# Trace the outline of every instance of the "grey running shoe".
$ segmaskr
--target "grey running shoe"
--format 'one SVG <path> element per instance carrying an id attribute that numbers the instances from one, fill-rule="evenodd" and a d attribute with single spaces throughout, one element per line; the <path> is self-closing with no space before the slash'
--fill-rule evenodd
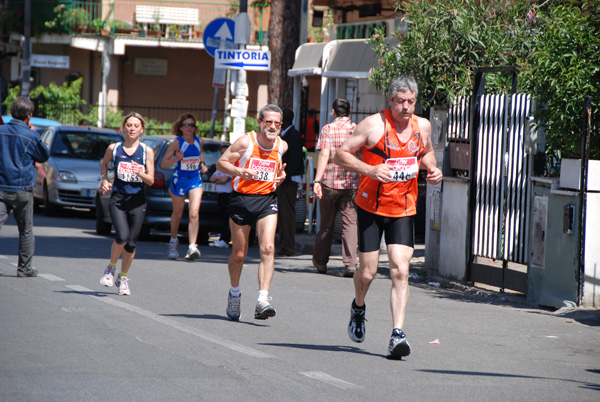
<path id="1" fill-rule="evenodd" d="M 351 318 L 348 327 L 348 334 L 351 340 L 355 342 L 363 342 L 365 338 L 365 331 L 366 333 L 365 324 L 366 319 L 365 317 L 366 305 L 362 307 L 357 307 L 353 300 L 351 307 Z"/>
<path id="2" fill-rule="evenodd" d="M 267 319 L 276 315 L 276 311 L 272 305 L 268 302 L 272 299 L 270 297 L 265 301 L 258 301 L 256 306 L 255 313 L 255 319 L 263 320 Z"/>
<path id="3" fill-rule="evenodd" d="M 227 317 L 234 321 L 239 321 L 241 314 L 241 293 L 238 297 L 232 296 L 230 292 L 228 295 L 228 303 L 226 311 Z"/>
<path id="4" fill-rule="evenodd" d="M 168 258 L 173 259 L 177 259 L 178 255 L 178 251 L 177 250 L 179 243 L 178 239 L 177 238 L 175 242 L 170 241 L 169 243 L 168 250 Z"/>
<path id="5" fill-rule="evenodd" d="M 106 268 L 104 274 L 105 275 L 101 278 L 100 283 L 104 286 L 108 287 L 112 287 L 114 283 L 116 269 L 111 265 L 109 264 Z"/>
<path id="6" fill-rule="evenodd" d="M 38 271 L 36 269 L 30 268 L 19 268 L 17 271 L 17 277 L 35 277 L 38 275 Z"/>
<path id="7" fill-rule="evenodd" d="M 129 281 L 127 276 L 120 276 L 116 278 L 115 284 L 118 288 L 118 294 L 121 295 L 131 295 L 128 283 Z"/>
<path id="8" fill-rule="evenodd" d="M 409 355 L 411 351 L 410 346 L 405 338 L 406 336 L 404 332 L 400 329 L 394 329 L 390 340 L 387 354 L 385 358 L 397 360 Z"/>
<path id="9" fill-rule="evenodd" d="M 197 245 L 193 244 L 189 246 L 185 259 L 190 260 L 194 260 L 200 258 L 201 254 L 197 247 Z"/>

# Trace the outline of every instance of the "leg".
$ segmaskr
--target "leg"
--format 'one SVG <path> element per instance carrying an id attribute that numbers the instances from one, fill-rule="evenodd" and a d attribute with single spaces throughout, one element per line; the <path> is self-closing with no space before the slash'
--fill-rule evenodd
<path id="1" fill-rule="evenodd" d="M 31 265 L 34 252 L 35 242 L 33 231 L 33 197 L 32 192 L 15 192 L 16 197 L 13 212 L 19 231 L 19 247 L 18 270 L 27 271 L 31 270 Z"/>
<path id="2" fill-rule="evenodd" d="M 137 242 L 137 239 L 141 230 L 144 220 L 146 209 L 145 196 L 140 197 L 135 199 L 131 209 L 127 214 L 128 218 L 129 237 L 128 237 L 127 242 L 124 246 L 124 250 L 122 255 L 121 272 L 126 276 L 133 260 L 135 255 L 135 250 Z"/>
<path id="3" fill-rule="evenodd" d="M 258 275 L 259 291 L 268 291 L 271 283 L 274 271 L 274 245 L 277 222 L 277 214 L 271 214 L 257 221 L 256 227 L 259 240 L 260 254 L 260 261 L 258 271 Z"/>
<path id="4" fill-rule="evenodd" d="M 232 251 L 228 261 L 228 265 L 231 287 L 239 287 L 243 263 L 247 253 L 249 232 L 251 228 L 248 224 L 243 226 L 237 224 L 232 220 L 230 218 L 230 224 L 232 240 Z"/>
<path id="5" fill-rule="evenodd" d="M 6 200 L 7 194 L 8 193 L 0 190 L 0 229 L 1 229 L 4 223 L 5 223 L 12 208 L 7 199 Z"/>
<path id="6" fill-rule="evenodd" d="M 194 188 L 188 192 L 189 203 L 188 207 L 189 211 L 189 215 L 188 236 L 190 245 L 195 245 L 197 241 L 197 237 L 199 228 L 199 210 L 201 205 L 201 201 L 203 193 L 203 188 Z"/>
<path id="7" fill-rule="evenodd" d="M 404 245 L 396 244 L 389 244 L 387 248 L 390 264 L 390 274 L 392 282 L 390 301 L 393 323 L 393 328 L 403 329 L 403 327 L 407 304 L 409 296 L 409 286 L 408 282 L 409 270 L 409 264 L 413 254 L 413 248 Z"/>
<path id="8" fill-rule="evenodd" d="M 280 239 L 280 253 L 283 255 L 295 255 L 295 249 L 296 214 L 295 207 L 297 196 L 298 183 L 295 182 L 291 181 L 284 182 L 277 190 L 278 206 L 279 210 L 278 215 Z"/>
<path id="9" fill-rule="evenodd" d="M 231 240 L 231 233 L 229 223 L 229 201 L 230 193 L 218 193 L 218 205 L 220 214 L 222 218 L 222 226 L 220 240 L 224 241 L 225 243 L 229 243 Z"/>
<path id="10" fill-rule="evenodd" d="M 173 239 L 177 238 L 179 227 L 180 221 L 182 217 L 185 203 L 185 197 L 175 196 L 169 188 L 169 193 L 172 200 L 173 208 L 173 212 L 172 212 L 170 225 L 171 227 L 171 238 Z"/>
<path id="11" fill-rule="evenodd" d="M 375 277 L 378 267 L 379 251 L 363 252 L 359 252 L 360 269 L 354 274 L 355 300 L 356 305 L 360 307 L 365 305 L 365 298 L 371 283 Z"/>
<path id="12" fill-rule="evenodd" d="M 357 250 L 358 244 L 357 221 L 356 207 L 354 202 L 356 191 L 354 190 L 344 190 L 340 202 L 340 212 L 341 214 L 343 227 L 342 232 L 342 259 L 346 268 L 355 268 L 357 264 Z"/>
<path id="13" fill-rule="evenodd" d="M 333 239 L 335 223 L 335 215 L 336 211 L 335 204 L 338 191 L 322 185 L 323 198 L 319 202 L 319 206 L 321 218 L 321 222 L 319 231 L 316 236 L 315 240 L 314 253 L 313 258 L 316 263 L 324 265 L 328 264 Z"/>

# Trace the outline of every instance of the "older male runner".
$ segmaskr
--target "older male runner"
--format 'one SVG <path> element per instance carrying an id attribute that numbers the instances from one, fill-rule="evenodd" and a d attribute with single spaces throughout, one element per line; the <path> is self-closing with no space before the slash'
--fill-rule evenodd
<path id="1" fill-rule="evenodd" d="M 398 77 L 391 82 L 388 92 L 389 109 L 368 117 L 359 124 L 351 137 L 339 148 L 334 161 L 343 168 L 362 175 L 356 198 L 359 234 L 359 254 L 360 270 L 354 275 L 355 297 L 351 307 L 351 318 L 348 328 L 349 337 L 355 342 L 362 342 L 365 337 L 365 297 L 377 271 L 381 236 L 385 233 L 392 285 L 390 301 L 393 324 L 393 329 L 387 355 L 391 359 L 399 359 L 410 354 L 410 347 L 402 331 L 409 294 L 408 278 L 410 261 L 414 247 L 414 226 L 413 217 L 416 213 L 416 203 L 418 191 L 417 178 L 420 166 L 427 170 L 427 183 L 436 184 L 442 180 L 442 172 L 438 169 L 435 154 L 430 142 L 431 126 L 428 120 L 414 115 L 418 92 L 418 86 L 414 79 L 409 77 Z M 352 155 L 361 148 L 363 153 L 363 161 Z"/>

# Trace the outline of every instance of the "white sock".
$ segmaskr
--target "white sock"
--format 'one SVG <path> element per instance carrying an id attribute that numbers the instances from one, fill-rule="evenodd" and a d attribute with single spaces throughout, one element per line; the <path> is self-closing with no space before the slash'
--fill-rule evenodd
<path id="1" fill-rule="evenodd" d="M 237 287 L 231 287 L 230 290 L 230 294 L 235 297 L 239 297 L 241 295 L 241 291 L 239 286 Z"/>
<path id="2" fill-rule="evenodd" d="M 260 290 L 258 293 L 258 301 L 267 301 L 268 299 L 268 291 L 264 290 Z"/>
<path id="3" fill-rule="evenodd" d="M 177 242 L 177 238 L 171 238 L 170 241 L 172 243 L 176 243 Z"/>

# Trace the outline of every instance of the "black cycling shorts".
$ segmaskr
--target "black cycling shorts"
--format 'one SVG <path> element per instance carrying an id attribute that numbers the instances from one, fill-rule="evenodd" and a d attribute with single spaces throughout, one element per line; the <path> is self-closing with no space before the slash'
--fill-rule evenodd
<path id="1" fill-rule="evenodd" d="M 370 213 L 357 206 L 357 220 L 359 240 L 359 252 L 366 252 L 376 251 L 380 249 L 380 244 L 382 235 L 385 231 L 385 240 L 387 245 L 394 244 L 399 244 L 414 248 L 414 225 L 413 216 L 401 217 L 394 218 L 382 216 Z"/>
<path id="2" fill-rule="evenodd" d="M 253 225 L 259 220 L 269 215 L 278 213 L 278 209 L 277 196 L 274 192 L 266 195 L 256 194 L 243 194 L 233 191 L 230 196 L 229 207 L 230 218 L 237 224 L 241 226 L 248 225 Z"/>

